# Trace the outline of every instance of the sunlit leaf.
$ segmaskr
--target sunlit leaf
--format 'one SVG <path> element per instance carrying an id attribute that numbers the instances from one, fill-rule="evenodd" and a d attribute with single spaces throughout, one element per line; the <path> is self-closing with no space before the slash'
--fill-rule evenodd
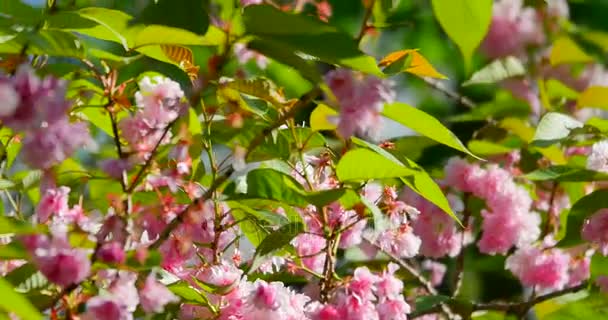
<path id="1" fill-rule="evenodd" d="M 306 16 L 286 13 L 268 5 L 247 6 L 244 11 L 243 17 L 247 33 L 256 36 L 261 39 L 273 42 L 282 47 L 282 50 L 300 52 L 317 58 L 325 62 L 336 64 L 354 69 L 379 76 L 384 76 L 378 68 L 374 58 L 365 54 L 359 50 L 357 42 L 349 35 L 319 20 Z M 324 43 L 332 45 L 319 45 Z"/>
<path id="2" fill-rule="evenodd" d="M 407 104 L 398 102 L 398 103 L 389 104 L 385 105 L 382 114 L 387 117 L 400 123 L 422 135 L 460 151 L 468 154 L 475 158 L 479 158 L 469 151 L 457 137 L 434 117 L 417 108 L 412 107 Z"/>
<path id="3" fill-rule="evenodd" d="M 579 108 L 588 107 L 600 108 L 604 109 L 608 109 L 608 87 L 598 86 L 591 86 L 581 93 L 577 101 L 577 105 Z"/>
<path id="4" fill-rule="evenodd" d="M 599 189 L 585 196 L 572 205 L 567 220 L 567 229 L 565 237 L 559 243 L 560 246 L 570 246 L 578 244 L 582 242 L 581 235 L 581 230 L 585 220 L 602 208 L 608 208 L 608 189 Z"/>
<path id="5" fill-rule="evenodd" d="M 4 279 L 0 279 L 0 295 L 3 299 L 0 299 L 0 308 L 6 311 L 14 312 L 20 319 L 25 320 L 32 320 L 43 319 L 42 315 L 39 312 L 25 297 L 15 291 L 11 285 Z"/>
<path id="6" fill-rule="evenodd" d="M 520 60 L 514 57 L 510 56 L 507 58 L 496 60 L 482 68 L 482 69 L 474 73 L 471 78 L 463 83 L 464 86 L 476 84 L 481 84 L 496 83 L 503 80 L 514 77 L 524 75 L 526 70 Z"/>
<path id="7" fill-rule="evenodd" d="M 570 132 L 574 129 L 584 127 L 583 123 L 567 115 L 554 112 L 550 112 L 545 114 L 539 123 L 531 143 L 538 146 L 548 146 L 561 140 L 569 136 Z"/>
<path id="8" fill-rule="evenodd" d="M 432 0 L 432 4 L 435 15 L 441 26 L 446 33 L 458 46 L 463 55 L 466 66 L 469 66 L 472 54 L 484 38 L 488 30 L 492 15 L 492 0 Z"/>
<path id="9" fill-rule="evenodd" d="M 553 44 L 550 55 L 549 59 L 551 64 L 555 65 L 567 63 L 581 63 L 588 62 L 593 60 L 591 56 L 584 52 L 574 41 L 567 37 L 559 37 Z"/>
<path id="10" fill-rule="evenodd" d="M 338 112 L 330 107 L 324 104 L 319 104 L 313 111 L 310 116 L 310 125 L 311 129 L 315 131 L 328 130 L 336 130 L 337 125 L 329 120 L 330 117 L 338 115 Z"/>

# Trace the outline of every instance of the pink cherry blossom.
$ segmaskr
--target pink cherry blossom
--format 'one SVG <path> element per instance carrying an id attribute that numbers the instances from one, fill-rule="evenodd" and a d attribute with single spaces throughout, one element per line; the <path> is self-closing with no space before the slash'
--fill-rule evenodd
<path id="1" fill-rule="evenodd" d="M 349 291 L 360 298 L 366 300 L 370 300 L 373 296 L 375 290 L 375 286 L 378 281 L 380 281 L 380 277 L 370 272 L 370 270 L 366 267 L 359 267 L 354 271 L 352 280 L 349 282 L 348 287 Z"/>
<path id="2" fill-rule="evenodd" d="M 392 299 L 387 299 L 380 302 L 376 307 L 379 315 L 379 320 L 407 320 L 407 314 L 411 312 L 411 308 L 407 303 L 402 295 L 401 295 L 396 298 Z"/>
<path id="3" fill-rule="evenodd" d="M 457 255 L 460 251 L 462 246 L 462 234 L 458 229 L 455 220 L 440 209 L 409 189 L 402 193 L 402 198 L 405 202 L 410 204 L 420 210 L 420 214 L 412 223 L 414 234 L 421 239 L 420 254 L 429 257 L 439 258 L 447 255 L 452 257 Z"/>
<path id="4" fill-rule="evenodd" d="M 128 171 L 132 168 L 132 164 L 126 159 L 106 159 L 101 161 L 99 165 L 100 167 L 106 174 L 115 179 L 122 179 L 123 172 Z"/>
<path id="5" fill-rule="evenodd" d="M 383 298 L 396 298 L 400 296 L 403 290 L 404 285 L 402 281 L 396 277 L 395 273 L 399 268 L 399 266 L 393 263 L 389 263 L 386 270 L 382 273 L 380 277 L 376 283 L 376 293 L 378 297 Z"/>
<path id="6" fill-rule="evenodd" d="M 261 69 L 266 69 L 269 63 L 268 59 L 263 55 L 253 50 L 247 48 L 246 44 L 238 42 L 234 46 L 234 53 L 236 57 L 240 64 L 245 64 L 251 60 L 255 60 L 257 66 Z M 243 0 L 242 2 L 248 1 L 249 3 L 243 6 L 254 4 L 259 4 L 255 2 L 260 0 Z"/>
<path id="7" fill-rule="evenodd" d="M 306 233 L 297 236 L 292 242 L 296 249 L 297 254 L 301 257 L 302 264 L 306 267 L 316 272 L 322 272 L 325 261 L 325 254 L 323 251 L 326 245 L 326 241 L 324 237 Z"/>
<path id="8" fill-rule="evenodd" d="M 45 127 L 30 131 L 25 136 L 23 140 L 23 154 L 25 162 L 34 168 L 47 169 L 54 165 L 59 163 L 71 156 L 77 149 L 92 144 L 86 124 L 82 122 L 70 123 L 66 118 L 49 124 Z"/>
<path id="9" fill-rule="evenodd" d="M 146 279 L 144 285 L 139 292 L 139 298 L 143 311 L 150 313 L 158 313 L 163 311 L 165 305 L 178 302 L 179 298 L 172 293 L 166 286 L 157 281 L 155 275 L 151 273 Z"/>
<path id="10" fill-rule="evenodd" d="M 234 264 L 224 261 L 220 264 L 207 267 L 203 267 L 196 275 L 197 278 L 204 283 L 217 287 L 223 287 L 224 289 L 228 289 L 238 285 L 240 279 L 243 273 L 242 270 L 238 269 Z"/>
<path id="11" fill-rule="evenodd" d="M 139 82 L 140 91 L 135 93 L 136 104 L 142 109 L 143 116 L 153 127 L 162 127 L 178 117 L 180 109 L 183 105 L 180 99 L 184 98 L 184 93 L 181 89 L 178 83 L 168 78 L 158 76 L 153 78 L 145 77 Z"/>
<path id="12" fill-rule="evenodd" d="M 477 189 L 477 180 L 479 176 L 483 174 L 482 170 L 477 164 L 471 164 L 464 159 L 456 157 L 451 157 L 448 161 L 445 167 L 445 183 L 450 186 L 464 192 L 471 192 Z"/>
<path id="13" fill-rule="evenodd" d="M 392 87 L 392 83 L 372 76 L 364 76 L 346 69 L 337 69 L 329 72 L 326 76 L 326 81 L 335 96 L 340 107 L 340 114 L 337 120 L 337 130 L 340 135 L 345 138 L 355 135 L 366 137 L 375 138 L 379 131 L 381 124 L 381 118 L 380 114 L 384 104 L 394 101 L 396 94 Z"/>
<path id="14" fill-rule="evenodd" d="M 121 304 L 119 300 L 111 296 L 97 296 L 88 300 L 86 304 L 86 312 L 80 318 L 84 320 L 132 320 L 133 318 L 132 314 L 126 310 L 125 306 Z"/>
<path id="15" fill-rule="evenodd" d="M 68 196 L 70 192 L 70 188 L 68 187 L 62 186 L 56 189 L 47 189 L 45 193 L 38 204 L 36 212 L 39 222 L 44 223 L 50 219 L 52 215 L 60 215 L 64 213 L 69 210 L 68 203 Z"/>
<path id="16" fill-rule="evenodd" d="M 65 99 L 66 85 L 65 81 L 49 76 L 43 79 L 38 78 L 31 67 L 25 64 L 18 67 L 17 71 L 14 77 L 8 80 L 12 85 L 14 90 L 19 94 L 17 98 L 8 96 L 12 105 L 18 101 L 18 105 L 11 115 L 0 116 L 0 120 L 6 125 L 15 130 L 35 130 L 46 126 L 50 126 L 57 121 L 66 119 L 66 113 L 69 107 L 69 102 Z M 6 84 L 6 80 L 1 81 Z"/>
<path id="17" fill-rule="evenodd" d="M 116 277 L 108 289 L 109 293 L 113 295 L 127 311 L 131 313 L 135 311 L 139 302 L 139 297 L 137 289 L 135 285 L 137 278 L 137 274 L 129 272 L 123 271 L 118 271 L 118 277 Z"/>
<path id="18" fill-rule="evenodd" d="M 64 287 L 78 283 L 85 279 L 90 274 L 91 263 L 85 250 L 72 248 L 65 237 L 65 235 L 59 235 L 53 236 L 50 240 L 48 236 L 37 235 L 25 237 L 24 242 L 25 246 L 29 251 L 35 264 L 48 280 Z"/>
<path id="19" fill-rule="evenodd" d="M 542 25 L 536 12 L 533 8 L 523 8 L 523 0 L 500 0 L 494 3 L 492 21 L 486 36 L 481 45 L 482 51 L 489 57 L 494 59 L 514 55 L 516 56 L 525 54 L 525 50 L 528 46 L 541 44 L 544 40 L 544 34 L 542 29 Z"/>
<path id="20" fill-rule="evenodd" d="M 3 101 L 0 105 L 0 117 L 8 117 L 12 116 L 15 112 L 20 103 L 20 97 L 18 93 L 12 85 L 7 81 L 2 81 L 0 84 L 0 101 Z"/>
<path id="21" fill-rule="evenodd" d="M 124 262 L 126 258 L 126 255 L 124 251 L 123 247 L 119 242 L 115 241 L 111 241 L 102 245 L 99 249 L 97 255 L 101 261 L 108 263 L 113 263 L 120 264 Z"/>
<path id="22" fill-rule="evenodd" d="M 255 5 L 262 4 L 263 2 L 263 0 L 240 0 L 241 5 L 244 6 Z"/>
<path id="23" fill-rule="evenodd" d="M 430 273 L 429 280 L 433 286 L 437 286 L 441 284 L 445 275 L 447 268 L 444 264 L 431 260 L 425 260 L 422 264 L 422 268 Z"/>
<path id="24" fill-rule="evenodd" d="M 594 213 L 591 217 L 585 221 L 581 232 L 583 239 L 590 242 L 599 247 L 600 253 L 605 256 L 608 255 L 608 209 L 601 209 Z"/>
<path id="25" fill-rule="evenodd" d="M 411 258 L 418 254 L 421 244 L 421 239 L 415 235 L 412 228 L 408 224 L 403 224 L 402 226 L 392 229 L 383 231 L 378 237 L 377 242 L 381 249 L 396 256 L 404 258 Z"/>
<path id="26" fill-rule="evenodd" d="M 570 262 L 569 279 L 567 286 L 575 286 L 580 284 L 587 280 L 590 276 L 591 258 L 589 257 L 582 257 L 580 258 L 575 258 Z"/>
<path id="27" fill-rule="evenodd" d="M 571 257 L 568 254 L 557 248 L 544 250 L 534 247 L 530 247 L 520 249 L 506 259 L 506 268 L 510 270 L 525 286 L 534 287 L 543 292 L 558 290 L 562 289 L 567 285 L 569 280 L 568 269 Z"/>

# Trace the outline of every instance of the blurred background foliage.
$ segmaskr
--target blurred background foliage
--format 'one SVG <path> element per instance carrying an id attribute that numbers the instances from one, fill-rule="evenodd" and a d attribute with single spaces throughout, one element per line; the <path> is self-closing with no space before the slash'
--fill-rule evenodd
<path id="1" fill-rule="evenodd" d="M 373 11 L 374 24 L 362 42 L 362 50 L 378 60 L 389 53 L 404 49 L 418 49 L 437 70 L 450 79 L 442 82 L 448 89 L 468 98 L 479 106 L 489 106 L 488 113 L 495 116 L 502 112 L 512 117 L 528 118 L 529 106 L 495 84 L 461 87 L 473 72 L 491 62 L 478 53 L 474 55 L 470 70 L 465 70 L 465 64 L 458 48 L 445 34 L 435 19 L 430 0 L 378 0 Z M 452 121 L 469 113 L 470 109 L 433 88 L 423 80 L 413 75 L 403 73 L 393 77 L 397 84 L 398 100 L 422 109 L 447 123 L 453 132 L 467 145 L 474 133 L 487 126 L 484 119 L 473 121 Z M 467 246 L 467 261 L 471 261 L 466 270 L 462 298 L 483 301 L 521 296 L 522 289 L 518 281 L 504 269 L 504 257 L 478 254 L 476 246 Z M 226 67 L 224 72 L 229 75 L 239 72 L 268 77 L 284 90 L 287 98 L 296 98 L 308 91 L 313 85 L 297 72 L 282 64 L 273 62 L 265 69 L 260 69 L 253 60 L 241 67 L 233 58 Z M 454 150 L 419 136 L 407 136 L 393 140 L 397 153 L 404 153 L 431 172 L 441 171 L 446 158 L 459 153 Z M 570 1 L 570 21 L 582 31 L 593 29 L 608 32 L 608 0 L 603 0 Z M 358 33 L 366 11 L 361 0 L 330 0 L 332 13 L 327 22 L 355 37 Z M 161 72 L 186 86 L 190 83 L 187 75 L 174 65 L 147 57 L 137 57 L 121 68 L 119 77 L 123 80 L 151 71 Z M 79 8 L 92 6 L 109 8 L 123 11 L 138 18 L 151 1 L 145 0 L 58 0 L 58 7 L 70 4 Z M 222 46 L 190 46 L 195 64 L 204 70 L 208 67 L 210 58 L 222 51 Z M 68 58 L 48 58 L 44 71 L 60 75 L 65 75 L 82 67 Z M 99 48 L 105 48 L 105 58 L 110 61 L 116 57 L 132 57 L 134 52 L 127 52 L 118 43 L 90 38 L 84 38 Z M 578 41 L 600 64 L 605 65 L 607 61 L 605 52 L 590 43 Z M 223 9 L 230 0 L 208 0 L 211 10 L 223 15 Z M 482 133 L 489 137 L 502 135 L 499 129 L 490 127 Z M 396 132 L 388 132 L 387 137 L 403 135 L 404 127 L 390 126 Z M 299 122 L 308 122 L 310 110 L 297 116 Z M 35 7 L 44 7 L 46 1 L 28 0 L 29 4 Z M 593 261 L 594 265 L 605 270 L 606 262 L 598 258 Z M 538 159 L 538 155 L 523 150 L 523 158 Z M 315 8 L 308 4 L 303 13 L 315 14 Z M 527 5 L 539 5 L 543 0 L 525 0 Z M 442 290 L 449 293 L 447 280 Z M 320 43 L 319 46 L 331 46 L 331 43 Z M 454 263 L 449 259 L 445 259 L 445 263 Z"/>

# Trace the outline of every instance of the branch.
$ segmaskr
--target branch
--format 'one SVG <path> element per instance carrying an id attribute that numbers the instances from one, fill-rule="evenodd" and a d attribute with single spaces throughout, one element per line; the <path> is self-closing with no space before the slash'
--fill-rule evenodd
<path id="1" fill-rule="evenodd" d="M 361 27 L 359 32 L 356 38 L 357 43 L 359 43 L 362 39 L 366 32 L 368 27 L 368 21 L 371 16 L 376 0 L 366 0 L 369 2 L 369 6 L 366 9 Z"/>
<path id="2" fill-rule="evenodd" d="M 196 199 L 184 209 L 177 214 L 176 218 L 171 221 L 155 242 L 151 244 L 150 248 L 155 249 L 159 247 L 163 241 L 167 239 L 173 230 L 179 226 L 183 220 L 185 213 L 195 208 L 205 201 L 211 198 L 213 194 L 221 185 L 227 181 L 234 171 L 234 170 L 231 166 L 221 175 L 217 177 L 207 191 L 201 196 Z M 307 105 L 315 99 L 321 92 L 319 88 L 315 87 L 307 93 L 287 112 L 280 117 L 270 126 L 265 129 L 253 139 L 247 149 L 245 159 L 260 145 L 262 144 L 265 139 L 269 135 L 286 121 L 296 115 L 299 110 Z"/>
<path id="3" fill-rule="evenodd" d="M 429 294 L 433 295 L 437 295 L 438 293 L 429 280 L 423 275 L 413 266 L 408 263 L 402 259 L 384 250 L 378 245 L 368 239 L 364 239 L 369 243 L 376 248 L 385 254 L 394 262 L 404 269 L 417 280 L 417 282 L 425 288 Z M 431 313 L 441 312 L 445 314 L 448 319 L 454 319 L 455 315 L 450 308 L 446 303 L 441 303 L 437 305 L 438 310 L 432 310 L 430 309 L 415 316 L 420 316 Z"/>
<path id="4" fill-rule="evenodd" d="M 468 108 L 473 109 L 477 107 L 475 103 L 470 99 L 446 87 L 439 81 L 431 78 L 425 77 L 420 78 L 431 87 L 447 96 L 449 98 L 454 100 L 460 104 Z"/>
<path id="5" fill-rule="evenodd" d="M 588 286 L 588 282 L 584 282 L 579 285 L 570 287 L 557 291 L 552 292 L 535 298 L 529 301 L 514 303 L 502 302 L 480 303 L 473 304 L 473 311 L 486 311 L 488 310 L 501 311 L 521 316 L 526 314 L 530 308 L 537 304 L 569 293 L 573 293 L 586 288 Z"/>

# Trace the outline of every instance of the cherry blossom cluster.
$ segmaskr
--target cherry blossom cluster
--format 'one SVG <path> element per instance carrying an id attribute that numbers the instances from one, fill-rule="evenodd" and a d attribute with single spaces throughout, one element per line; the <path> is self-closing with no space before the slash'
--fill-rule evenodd
<path id="1" fill-rule="evenodd" d="M 77 149 L 87 145 L 92 147 L 93 143 L 90 137 L 86 123 L 82 122 L 70 122 L 68 111 L 71 104 L 65 97 L 67 82 L 50 76 L 40 79 L 29 66 L 21 65 L 14 76 L 0 76 L 0 98 L 2 102 L 0 110 L 0 120 L 6 126 L 24 135 L 22 142 L 24 161 L 34 168 L 47 169 L 61 162 L 72 155 Z"/>
<path id="2" fill-rule="evenodd" d="M 391 81 L 377 78 L 373 76 L 367 76 L 345 69 L 337 69 L 327 73 L 325 79 L 336 99 L 339 106 L 339 116 L 331 119 L 337 124 L 337 132 L 344 138 L 348 138 L 354 135 L 373 139 L 377 137 L 382 123 L 381 112 L 385 103 L 395 102 L 396 94 Z"/>

